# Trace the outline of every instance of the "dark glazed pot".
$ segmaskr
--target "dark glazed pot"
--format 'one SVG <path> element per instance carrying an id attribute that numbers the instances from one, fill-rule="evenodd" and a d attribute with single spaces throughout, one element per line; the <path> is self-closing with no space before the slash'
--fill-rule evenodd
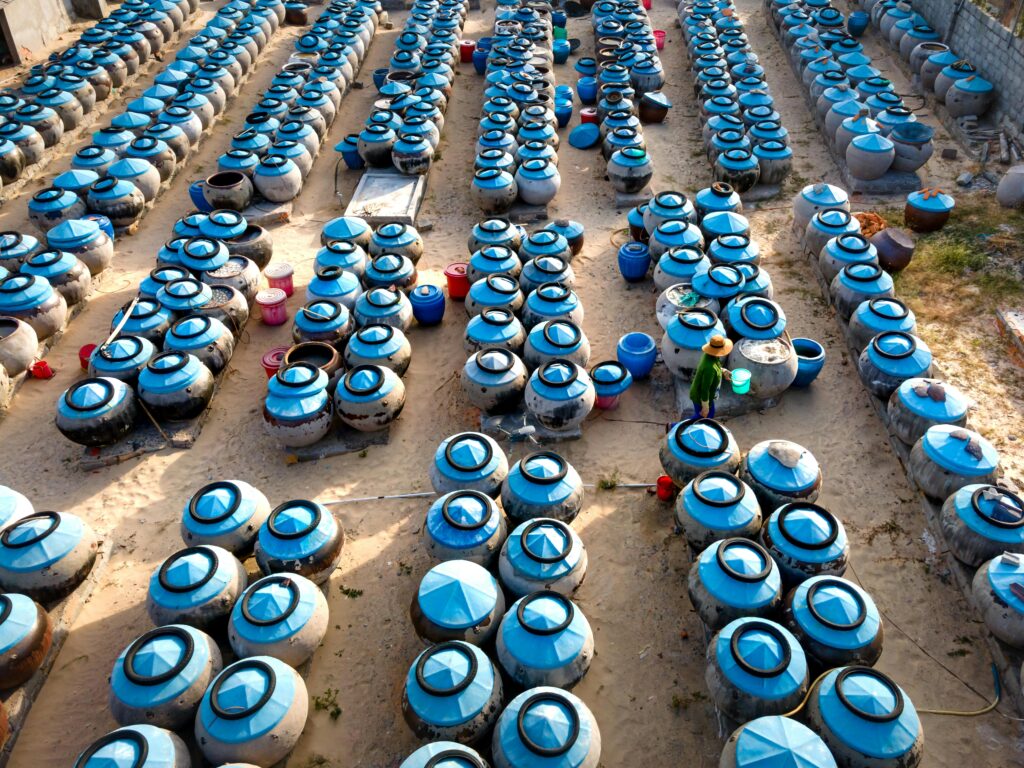
<path id="1" fill-rule="evenodd" d="M 878 262 L 882 268 L 891 273 L 902 271 L 909 265 L 913 257 L 916 245 L 912 237 L 903 229 L 888 227 L 872 235 L 871 242 L 878 252 Z"/>
<path id="2" fill-rule="evenodd" d="M 242 211 L 251 203 L 253 195 L 253 185 L 249 177 L 239 171 L 223 171 L 212 175 L 206 179 L 203 189 L 204 198 L 215 209 L 224 209 Z"/>

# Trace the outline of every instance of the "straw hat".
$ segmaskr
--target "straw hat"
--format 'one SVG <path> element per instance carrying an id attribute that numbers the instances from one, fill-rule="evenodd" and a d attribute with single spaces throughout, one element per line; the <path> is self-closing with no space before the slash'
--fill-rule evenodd
<path id="1" fill-rule="evenodd" d="M 710 339 L 702 348 L 703 352 L 709 355 L 717 357 L 725 357 L 732 351 L 733 345 L 732 341 L 720 335 L 713 335 Z"/>

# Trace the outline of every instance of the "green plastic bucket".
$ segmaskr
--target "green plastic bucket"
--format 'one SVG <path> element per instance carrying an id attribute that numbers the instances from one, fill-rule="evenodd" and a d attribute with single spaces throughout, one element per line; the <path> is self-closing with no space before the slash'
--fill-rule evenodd
<path id="1" fill-rule="evenodd" d="M 750 387 L 751 373 L 748 369 L 738 368 L 731 371 L 731 382 L 732 390 L 735 394 L 742 395 L 749 393 Z"/>

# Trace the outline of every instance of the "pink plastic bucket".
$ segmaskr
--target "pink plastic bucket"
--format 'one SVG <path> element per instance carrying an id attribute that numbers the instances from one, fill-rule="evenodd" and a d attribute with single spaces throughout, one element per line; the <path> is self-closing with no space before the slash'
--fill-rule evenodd
<path id="1" fill-rule="evenodd" d="M 269 265 L 264 272 L 267 278 L 270 288 L 282 290 L 286 297 L 290 297 L 294 292 L 293 281 L 293 267 L 287 263 L 278 263 Z"/>
<path id="2" fill-rule="evenodd" d="M 653 34 L 655 41 L 657 50 L 663 50 L 665 42 L 666 36 L 666 32 L 663 30 L 653 30 Z"/>
<path id="3" fill-rule="evenodd" d="M 256 296 L 256 303 L 260 306 L 261 317 L 264 324 L 274 326 L 282 325 L 289 319 L 285 301 L 287 297 L 283 289 L 277 288 L 270 288 L 258 292 Z"/>

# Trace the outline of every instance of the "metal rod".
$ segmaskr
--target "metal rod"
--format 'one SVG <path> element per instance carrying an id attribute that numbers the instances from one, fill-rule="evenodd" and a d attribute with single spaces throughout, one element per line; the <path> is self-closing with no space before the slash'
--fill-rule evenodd
<path id="1" fill-rule="evenodd" d="M 320 501 L 320 505 L 329 506 L 387 500 L 398 500 L 435 497 L 440 495 L 433 491 L 428 492 L 414 492 L 358 497 Z M 644 489 L 656 487 L 656 483 L 617 483 L 612 486 L 602 490 L 631 489 Z M 588 483 L 583 486 L 589 488 L 598 488 L 596 484 Z"/>

